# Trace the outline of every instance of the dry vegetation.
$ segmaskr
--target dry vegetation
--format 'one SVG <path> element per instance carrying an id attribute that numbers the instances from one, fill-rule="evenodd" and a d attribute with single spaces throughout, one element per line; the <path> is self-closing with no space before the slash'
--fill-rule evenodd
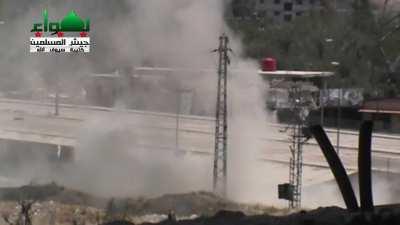
<path id="1" fill-rule="evenodd" d="M 85 193 L 65 188 L 53 183 L 48 185 L 31 185 L 18 188 L 0 188 L 0 217 L 0 225 L 30 225 L 29 220 L 31 218 L 33 224 L 47 224 L 51 225 L 78 224 L 95 225 L 117 220 L 123 220 L 130 221 L 136 224 L 148 222 L 155 223 L 165 220 L 172 215 L 179 220 L 185 220 L 212 216 L 221 210 L 242 211 L 248 215 L 269 214 L 277 215 L 286 214 L 287 211 L 271 207 L 267 207 L 260 205 L 254 205 L 238 204 L 221 198 L 211 193 L 205 192 L 196 192 L 185 194 L 166 195 L 156 198 L 114 199 L 108 199 L 95 197 Z M 22 212 L 21 208 L 30 205 L 29 209 Z M 24 218 L 29 218 L 27 223 L 26 223 Z"/>
<path id="2" fill-rule="evenodd" d="M 165 195 L 157 198 L 115 199 L 109 199 L 97 198 L 84 193 L 64 188 L 54 184 L 39 186 L 26 186 L 19 188 L 12 188 L 0 189 L 0 225 L 101 225 L 111 225 L 148 224 L 150 223 L 192 225 L 248 225 L 257 224 L 274 225 L 278 224 L 287 225 L 330 225 L 365 225 L 400 224 L 400 209 L 395 206 L 380 208 L 373 214 L 354 213 L 350 214 L 343 209 L 334 207 L 326 208 L 321 208 L 307 212 L 303 211 L 291 214 L 287 211 L 259 205 L 244 205 L 225 200 L 207 192 L 197 192 L 185 194 Z"/>

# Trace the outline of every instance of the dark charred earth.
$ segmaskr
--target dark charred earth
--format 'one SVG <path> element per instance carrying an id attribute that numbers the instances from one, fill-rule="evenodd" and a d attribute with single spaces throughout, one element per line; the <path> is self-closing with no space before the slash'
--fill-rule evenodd
<path id="1" fill-rule="evenodd" d="M 212 217 L 206 218 L 199 218 L 192 220 L 177 221 L 170 219 L 161 222 L 159 225 L 167 225 L 171 224 L 184 225 L 393 225 L 400 224 L 400 211 L 398 207 L 393 206 L 377 209 L 375 213 L 349 213 L 344 209 L 336 207 L 319 208 L 319 209 L 308 211 L 303 211 L 285 216 L 273 216 L 267 215 L 247 216 L 241 212 L 221 211 Z M 116 225 L 120 224 L 112 224 Z"/>

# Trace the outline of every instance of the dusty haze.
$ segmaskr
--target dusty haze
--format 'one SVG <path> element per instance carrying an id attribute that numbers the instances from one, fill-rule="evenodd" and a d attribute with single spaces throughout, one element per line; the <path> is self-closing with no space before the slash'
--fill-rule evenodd
<path id="1" fill-rule="evenodd" d="M 217 56 L 210 51 L 218 46 L 218 36 L 225 32 L 231 37 L 231 47 L 234 51 L 231 67 L 247 71 L 229 75 L 229 176 L 229 197 L 239 201 L 276 202 L 276 180 L 257 176 L 273 170 L 273 166 L 256 162 L 256 155 L 260 152 L 258 141 L 259 134 L 266 134 L 264 105 L 265 100 L 263 83 L 256 74 L 257 63 L 241 59 L 241 44 L 224 23 L 224 1 L 206 0 L 138 0 L 136 1 L 122 1 L 116 6 L 106 1 L 55 1 L 50 4 L 42 3 L 24 3 L 32 4 L 11 23 L 7 29 L 14 34 L 12 38 L 2 33 L 9 46 L 1 46 L 2 50 L 10 49 L 1 62 L 8 72 L 1 79 L 14 81 L 17 73 L 19 82 L 13 84 L 25 88 L 35 88 L 48 85 L 57 76 L 72 87 L 79 78 L 93 72 L 115 69 L 119 67 L 142 65 L 146 63 L 161 67 L 216 68 Z M 141 142 L 140 137 L 132 138 L 131 131 L 124 127 L 125 121 L 115 118 L 92 118 L 82 130 L 77 151 L 77 159 L 72 167 L 66 166 L 62 171 L 55 173 L 40 166 L 37 170 L 41 174 L 29 174 L 30 177 L 47 175 L 67 185 L 106 196 L 125 196 L 152 195 L 200 190 L 211 190 L 213 157 L 179 155 L 158 151 L 148 151 L 134 145 Z M 41 14 L 44 7 L 49 9 L 50 20 L 62 18 L 70 9 L 74 9 L 83 17 L 90 17 L 92 22 L 93 52 L 86 56 L 33 56 L 27 53 L 27 41 L 30 35 L 29 30 L 33 22 L 42 20 Z M 206 76 L 200 77 L 187 74 L 183 82 L 195 84 L 206 93 L 203 104 L 214 110 L 216 89 L 216 76 Z M 155 131 L 147 131 L 153 133 L 155 145 L 165 134 Z M 5 7 L 11 7 L 18 3 L 9 0 Z M 278 177 L 286 177 L 286 169 Z M 280 173 L 274 170 L 274 177 Z M 36 75 L 32 78 L 33 70 Z M 22 59 L 15 62 L 15 58 Z"/>
<path id="2" fill-rule="evenodd" d="M 175 67 L 196 69 L 209 68 L 217 69 L 217 56 L 211 52 L 218 44 L 218 37 L 224 32 L 231 37 L 231 47 L 234 51 L 230 68 L 243 71 L 229 74 L 228 198 L 239 201 L 285 206 L 286 202 L 277 199 L 277 184 L 287 182 L 288 176 L 288 166 L 259 161 L 261 153 L 266 154 L 268 149 L 261 149 L 260 137 L 266 137 L 271 128 L 266 126 L 267 117 L 265 110 L 266 88 L 264 83 L 257 74 L 258 63 L 243 58 L 240 40 L 229 30 L 224 22 L 224 1 L 212 0 L 125 0 L 118 1 L 100 0 L 17 1 L 7 0 L 3 7 L 16 14 L 8 13 L 11 18 L 5 25 L 6 32 L 0 28 L 0 35 L 3 43 L 0 47 L 1 55 L 0 65 L 3 71 L 0 84 L 4 88 L 35 89 L 39 87 L 51 88 L 57 76 L 65 88 L 72 90 L 79 83 L 81 78 L 95 72 L 110 72 L 120 68 L 147 65 L 162 67 Z M 75 162 L 71 165 L 63 165 L 60 169 L 44 163 L 45 159 L 37 157 L 36 163 L 26 162 L 25 166 L 31 172 L 18 174 L 28 181 L 38 177 L 44 177 L 55 180 L 67 186 L 104 196 L 153 196 L 169 193 L 175 193 L 202 190 L 211 191 L 213 156 L 184 155 L 157 149 L 145 149 L 141 146 L 143 135 L 137 135 L 138 131 L 128 129 L 126 123 L 150 124 L 150 121 L 127 121 L 121 117 L 97 117 L 93 116 L 80 131 Z M 35 56 L 28 53 L 28 43 L 32 22 L 42 20 L 41 14 L 44 7 L 49 10 L 50 19 L 61 19 L 70 9 L 75 9 L 81 17 L 89 17 L 91 21 L 92 52 L 84 56 L 47 55 Z M 201 105 L 213 111 L 215 107 L 216 85 L 216 76 L 189 73 L 179 77 L 181 80 L 172 79 L 168 85 L 179 87 L 187 85 L 202 90 L 203 95 Z M 315 192 L 305 192 L 304 205 L 329 204 L 340 198 L 334 187 L 317 196 Z M 169 140 L 174 142 L 174 132 L 166 133 L 161 131 L 141 129 L 145 133 L 151 133 L 152 142 L 157 146 Z M 152 92 L 143 92 L 143 96 L 152 96 Z"/>

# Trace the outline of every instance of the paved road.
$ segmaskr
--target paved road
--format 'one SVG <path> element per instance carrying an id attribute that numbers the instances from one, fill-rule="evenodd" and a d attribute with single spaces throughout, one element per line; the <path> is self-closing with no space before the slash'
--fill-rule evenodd
<path id="1" fill-rule="evenodd" d="M 168 137 L 173 135 L 175 140 L 176 115 L 151 113 L 146 112 L 123 110 L 112 110 L 108 108 L 94 107 L 79 107 L 68 105 L 64 105 L 60 107 L 61 114 L 57 117 L 53 115 L 53 106 L 46 104 L 2 99 L 0 103 L 0 138 L 6 139 L 32 141 L 34 142 L 74 146 L 81 133 L 86 131 L 85 128 L 89 126 L 98 129 L 118 129 L 118 127 L 129 129 L 135 135 L 147 135 L 165 133 L 165 138 L 161 137 L 160 142 L 164 139 L 169 140 Z M 203 136 L 209 138 L 212 134 L 213 120 L 208 118 L 180 116 L 179 123 L 180 129 L 180 137 L 185 143 L 186 139 L 200 149 L 206 148 L 196 141 L 200 135 L 200 143 Z"/>
<path id="2" fill-rule="evenodd" d="M 79 140 L 89 134 L 110 130 L 123 132 L 132 138 L 137 146 L 143 146 L 149 149 L 176 150 L 176 128 L 177 120 L 175 114 L 156 113 L 128 110 L 120 110 L 107 108 L 66 105 L 60 106 L 60 116 L 53 116 L 54 107 L 50 104 L 4 99 L 0 99 L 0 138 L 70 146 L 76 146 Z M 211 157 L 214 143 L 213 137 L 214 123 L 213 118 L 190 116 L 180 116 L 178 139 L 180 150 L 187 151 Z M 400 137 L 394 135 L 374 134 L 373 144 L 374 156 L 373 165 L 375 169 L 395 171 L 400 172 Z M 289 159 L 288 140 L 288 134 L 281 131 L 281 125 L 269 125 L 268 134 L 258 134 L 262 144 L 259 146 L 260 158 L 264 160 L 280 163 L 287 163 Z M 341 149 L 340 156 L 349 171 L 356 170 L 358 135 L 350 131 L 343 131 L 341 138 Z M 304 147 L 304 165 L 318 168 L 328 168 L 325 160 L 314 140 L 310 140 Z M 330 129 L 328 134 L 332 142 L 336 144 L 336 132 Z"/>

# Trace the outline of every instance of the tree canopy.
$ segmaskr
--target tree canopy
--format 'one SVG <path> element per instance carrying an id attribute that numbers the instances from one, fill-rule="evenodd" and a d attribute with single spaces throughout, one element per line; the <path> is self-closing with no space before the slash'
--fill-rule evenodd
<path id="1" fill-rule="evenodd" d="M 400 65 L 400 47 L 398 43 L 400 36 L 398 18 L 398 14 L 394 14 L 375 7 L 367 0 L 354 0 L 348 12 L 337 12 L 327 3 L 323 11 L 311 11 L 306 15 L 297 18 L 291 23 L 275 23 L 267 18 L 253 18 L 245 20 L 228 20 L 233 30 L 242 36 L 245 47 L 245 53 L 247 57 L 259 60 L 264 57 L 270 56 L 276 58 L 281 69 L 316 70 L 335 70 L 337 75 L 330 83 L 331 87 L 345 87 L 364 88 L 366 96 L 377 97 L 392 97 L 400 95 Z"/>

